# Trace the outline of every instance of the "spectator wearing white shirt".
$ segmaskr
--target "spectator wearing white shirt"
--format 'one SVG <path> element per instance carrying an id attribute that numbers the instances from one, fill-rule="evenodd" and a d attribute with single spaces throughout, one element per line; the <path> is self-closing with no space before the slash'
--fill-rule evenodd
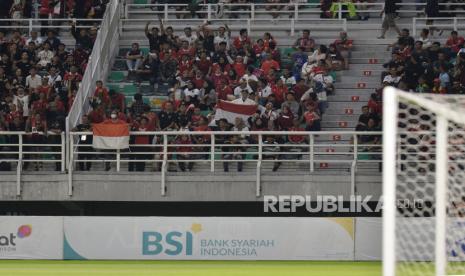
<path id="1" fill-rule="evenodd" d="M 195 88 L 192 82 L 188 82 L 186 87 L 183 92 L 185 97 L 186 103 L 188 103 L 197 104 L 201 95 L 201 93 L 199 89 Z"/>
<path id="2" fill-rule="evenodd" d="M 420 36 L 417 41 L 421 41 L 423 44 L 423 49 L 427 49 L 431 47 L 432 46 L 432 42 L 429 38 L 429 30 L 427 29 L 423 29 L 420 34 Z"/>
<path id="3" fill-rule="evenodd" d="M 253 92 L 252 88 L 248 85 L 246 81 L 242 80 L 244 81 L 241 81 L 239 86 L 238 86 L 234 89 L 233 94 L 236 98 L 236 99 L 241 97 L 242 93 L 244 90 L 248 93 L 252 93 Z"/>
<path id="4" fill-rule="evenodd" d="M 62 82 L 62 78 L 60 74 L 58 74 L 56 67 L 50 67 L 48 76 L 49 84 L 50 86 L 54 86 L 58 83 Z"/>
<path id="5" fill-rule="evenodd" d="M 383 80 L 383 83 L 386 83 L 393 86 L 397 86 L 401 78 L 401 77 L 397 75 L 397 71 L 395 67 L 391 67 L 388 75 L 385 76 Z"/>
<path id="6" fill-rule="evenodd" d="M 219 27 L 217 36 L 214 37 L 214 41 L 215 49 L 218 49 L 221 42 L 225 42 L 226 44 L 226 50 L 230 50 L 230 42 L 231 32 L 228 26 L 227 27 L 226 23 L 224 27 Z"/>
<path id="7" fill-rule="evenodd" d="M 55 54 L 54 53 L 50 48 L 51 48 L 49 43 L 44 43 L 43 47 L 45 47 L 37 54 L 37 58 L 39 59 L 38 65 L 42 67 L 45 67 L 52 62 L 52 60 Z"/>
<path id="8" fill-rule="evenodd" d="M 241 97 L 237 99 L 232 101 L 232 103 L 236 104 L 251 105 L 256 105 L 256 103 L 255 101 L 250 99 L 249 97 L 249 93 L 246 89 L 242 89 L 244 90 L 241 90 Z"/>
<path id="9" fill-rule="evenodd" d="M 272 94 L 272 90 L 270 85 L 265 81 L 267 80 L 260 80 L 258 83 L 257 92 L 259 100 L 258 100 L 260 105 L 265 105 L 267 101 L 269 96 Z"/>
<path id="10" fill-rule="evenodd" d="M 40 86 L 41 86 L 42 82 L 42 77 L 36 74 L 36 70 L 33 66 L 30 70 L 30 76 L 29 74 L 26 78 L 26 87 L 30 88 L 31 89 L 35 89 Z"/>
<path id="11" fill-rule="evenodd" d="M 184 30 L 184 35 L 183 35 L 178 39 L 181 41 L 186 41 L 188 42 L 190 46 L 194 45 L 195 41 L 198 39 L 196 35 L 192 33 L 192 31 L 191 27 L 185 27 Z"/>
<path id="12" fill-rule="evenodd" d="M 35 43 L 35 47 L 38 48 L 43 43 L 43 39 L 42 38 L 38 36 L 38 32 L 36 31 L 31 31 L 30 33 L 30 37 L 27 39 L 26 44 L 27 45 L 29 45 L 30 42 L 34 42 Z"/>
<path id="13" fill-rule="evenodd" d="M 13 98 L 13 104 L 15 104 L 18 109 L 18 110 L 23 112 L 23 117 L 28 117 L 30 112 L 29 107 L 29 95 L 26 94 L 24 89 L 23 87 L 19 87 L 16 94 Z"/>

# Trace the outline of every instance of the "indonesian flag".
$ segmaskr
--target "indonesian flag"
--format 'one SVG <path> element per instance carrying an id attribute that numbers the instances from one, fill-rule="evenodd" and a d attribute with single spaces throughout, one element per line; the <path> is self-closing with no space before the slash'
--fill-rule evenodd
<path id="1" fill-rule="evenodd" d="M 124 149 L 129 148 L 129 131 L 128 124 L 124 123 L 102 123 L 93 125 L 93 148 L 100 149 Z"/>
<path id="2" fill-rule="evenodd" d="M 247 125 L 247 119 L 253 115 L 254 115 L 258 107 L 255 105 L 236 104 L 231 102 L 221 100 L 217 103 L 215 117 L 209 125 L 215 125 L 217 120 L 226 119 L 229 123 L 234 124 L 236 116 L 242 118 Z"/>

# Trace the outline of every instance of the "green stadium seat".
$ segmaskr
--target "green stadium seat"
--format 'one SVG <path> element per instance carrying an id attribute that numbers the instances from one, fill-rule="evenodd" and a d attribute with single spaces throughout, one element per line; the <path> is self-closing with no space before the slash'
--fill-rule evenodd
<path id="1" fill-rule="evenodd" d="M 144 56 L 148 55 L 148 54 L 150 51 L 150 49 L 148 48 L 141 48 L 141 52 L 142 52 Z"/>
<path id="2" fill-rule="evenodd" d="M 148 0 L 134 0 L 134 2 L 132 3 L 137 4 L 148 4 Z"/>
<path id="3" fill-rule="evenodd" d="M 281 58 L 286 58 L 286 57 L 290 58 L 293 53 L 297 51 L 293 48 L 280 48 L 281 56 Z"/>
<path id="4" fill-rule="evenodd" d="M 124 84 L 123 91 L 122 89 L 124 95 L 128 96 L 132 96 L 136 94 L 138 91 L 138 90 L 136 86 L 132 84 L 126 84 L 125 86 Z"/>
<path id="5" fill-rule="evenodd" d="M 122 71 L 112 71 L 108 79 L 111 82 L 120 82 L 124 80 L 125 78 L 125 73 Z"/>

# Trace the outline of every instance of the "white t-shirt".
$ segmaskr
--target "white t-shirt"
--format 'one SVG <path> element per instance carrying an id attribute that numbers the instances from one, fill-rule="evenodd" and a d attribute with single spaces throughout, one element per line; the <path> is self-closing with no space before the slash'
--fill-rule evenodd
<path id="1" fill-rule="evenodd" d="M 184 91 L 184 94 L 187 98 L 187 96 L 191 97 L 195 97 L 200 95 L 200 90 L 195 88 L 191 90 L 190 91 L 187 87 Z"/>
<path id="2" fill-rule="evenodd" d="M 387 82 L 391 84 L 393 83 L 397 84 L 400 80 L 400 76 L 398 76 L 394 77 L 390 75 L 386 75 L 384 79 L 383 78 L 383 82 Z"/>
<path id="3" fill-rule="evenodd" d="M 197 36 L 194 34 L 190 34 L 192 35 L 188 37 L 185 35 L 183 35 L 179 38 L 182 43 L 182 41 L 186 41 L 190 44 L 188 45 L 193 45 L 196 40 L 197 40 Z"/>
<path id="4" fill-rule="evenodd" d="M 13 102 L 17 107 L 18 111 L 20 109 L 20 105 L 22 108 L 24 117 L 29 116 L 29 95 L 25 95 L 22 97 L 20 97 L 16 95 L 14 95 Z"/>
<path id="5" fill-rule="evenodd" d="M 49 50 L 43 50 L 39 52 L 37 56 L 39 58 L 39 62 L 38 62 L 40 65 L 45 67 L 46 66 L 51 63 L 54 56 L 54 55 L 53 51 Z"/>
<path id="6" fill-rule="evenodd" d="M 226 42 L 226 49 L 229 50 L 230 48 L 230 39 L 225 33 L 223 37 L 222 35 L 222 37 L 218 35 L 214 37 L 214 42 L 215 46 L 219 45 L 222 42 Z"/>
<path id="7" fill-rule="evenodd" d="M 246 88 L 240 88 L 242 87 L 238 86 L 235 88 L 233 93 L 236 98 L 240 98 L 241 96 L 241 91 L 244 89 L 246 89 L 247 90 L 249 94 L 253 92 L 252 88 L 248 85 L 247 84 Z"/>
<path id="8" fill-rule="evenodd" d="M 31 75 L 28 75 L 26 78 L 26 86 L 34 89 L 42 85 L 42 80 L 41 76 L 37 75 L 36 74 L 33 78 Z"/>
<path id="9" fill-rule="evenodd" d="M 272 94 L 272 90 L 270 86 L 268 84 L 267 86 L 262 89 L 263 90 L 258 90 L 258 94 L 260 98 L 266 98 L 270 95 Z"/>
<path id="10" fill-rule="evenodd" d="M 242 98 L 238 98 L 240 99 L 233 100 L 232 103 L 236 104 L 251 105 L 256 105 L 256 102 L 248 98 L 244 101 L 243 102 Z"/>

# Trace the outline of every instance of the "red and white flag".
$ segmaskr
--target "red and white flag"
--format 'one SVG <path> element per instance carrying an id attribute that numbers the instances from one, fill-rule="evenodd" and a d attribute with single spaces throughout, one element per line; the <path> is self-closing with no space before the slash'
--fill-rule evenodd
<path id="1" fill-rule="evenodd" d="M 253 115 L 254 115 L 257 109 L 257 105 L 251 105 L 237 104 L 226 101 L 220 100 L 217 104 L 216 109 L 215 116 L 210 125 L 215 125 L 217 120 L 226 119 L 229 123 L 234 124 L 236 117 L 241 117 L 247 124 L 247 119 Z"/>
<path id="2" fill-rule="evenodd" d="M 100 149 L 124 149 L 129 148 L 129 131 L 128 124 L 124 123 L 102 123 L 98 124 L 93 124 L 93 148 Z"/>

